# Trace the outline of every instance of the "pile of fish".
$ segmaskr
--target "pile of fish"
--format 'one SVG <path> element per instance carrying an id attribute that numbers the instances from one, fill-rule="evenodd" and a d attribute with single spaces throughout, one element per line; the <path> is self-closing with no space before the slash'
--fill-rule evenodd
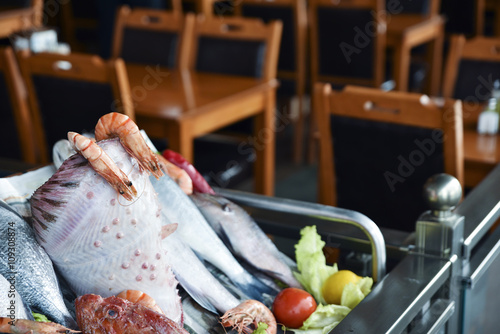
<path id="1" fill-rule="evenodd" d="M 112 328 L 120 328 L 120 321 L 130 318 L 125 311 L 116 316 L 116 311 L 132 309 L 147 313 L 141 321 L 147 318 L 164 323 L 163 318 L 169 319 L 167 328 L 155 332 L 183 333 L 183 327 L 194 333 L 221 333 L 220 316 L 250 301 L 269 306 L 279 289 L 272 279 L 276 279 L 290 286 L 301 287 L 292 274 L 294 263 L 283 255 L 246 212 L 236 205 L 210 191 L 186 194 L 169 174 L 158 178 L 151 175 L 124 144 L 122 139 L 98 140 L 98 146 L 128 178 L 125 184 L 132 187 L 135 195 L 127 199 L 110 185 L 82 155 L 68 149 L 67 143 L 61 146 L 67 151 L 57 151 L 58 170 L 30 197 L 32 219 L 29 223 L 6 203 L 0 203 L 0 272 L 8 283 L 0 285 L 5 296 L 13 284 L 15 290 L 16 319 L 32 319 L 31 311 L 44 314 L 52 321 L 70 329 L 81 330 L 85 333 L 106 333 L 112 331 L 87 329 L 93 318 L 113 320 Z M 153 297 L 163 312 L 162 316 L 152 315 L 138 306 L 114 296 L 125 290 L 139 290 Z M 15 236 L 16 248 L 9 249 L 9 235 Z M 97 305 L 90 314 L 88 304 L 101 305 L 97 313 Z M 11 264 L 8 255 L 14 251 Z M 14 271 L 15 278 L 8 280 Z M 0 316 L 9 317 L 4 311 Z M 165 173 L 165 164 L 160 163 Z"/>

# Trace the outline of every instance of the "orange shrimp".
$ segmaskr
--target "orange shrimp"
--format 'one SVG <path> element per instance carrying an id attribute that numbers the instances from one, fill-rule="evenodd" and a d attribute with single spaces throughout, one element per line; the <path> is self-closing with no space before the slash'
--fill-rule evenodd
<path id="1" fill-rule="evenodd" d="M 21 319 L 12 320 L 12 319 L 5 317 L 0 317 L 0 333 L 27 334 L 25 333 L 36 334 L 47 334 L 62 333 L 66 334 L 75 333 L 81 333 L 81 331 L 75 331 L 53 322 L 41 322 L 29 320 Z"/>
<path id="2" fill-rule="evenodd" d="M 227 311 L 221 318 L 221 322 L 224 327 L 231 327 L 236 330 L 239 334 L 244 333 L 248 334 L 253 332 L 260 322 L 266 323 L 269 327 L 265 330 L 267 334 L 276 334 L 277 330 L 277 326 L 275 318 L 271 310 L 262 303 L 255 300 L 246 300 L 237 306 Z M 254 329 L 249 326 L 253 325 Z"/>
<path id="3" fill-rule="evenodd" d="M 163 310 L 157 305 L 155 300 L 150 296 L 142 291 L 136 290 L 125 290 L 115 296 L 120 298 L 125 299 L 131 302 L 136 303 L 149 308 L 161 314 L 164 314 Z"/>
<path id="4" fill-rule="evenodd" d="M 117 191 L 124 196 L 127 200 L 131 200 L 137 195 L 137 191 L 125 173 L 119 169 L 111 158 L 94 142 L 90 139 L 84 136 L 74 132 L 68 132 L 68 138 L 78 152 L 87 159 L 95 171 L 100 175 Z"/>
<path id="5" fill-rule="evenodd" d="M 175 165 L 166 159 L 162 155 L 158 155 L 159 162 L 161 167 L 166 174 L 176 182 L 183 191 L 185 193 L 190 196 L 193 192 L 193 183 L 190 177 L 187 172 L 183 169 Z"/>
<path id="6" fill-rule="evenodd" d="M 138 126 L 126 115 L 114 112 L 105 115 L 100 118 L 95 129 L 95 136 L 97 141 L 114 137 L 119 137 L 122 144 L 129 153 L 137 159 L 141 167 L 149 171 L 158 179 L 163 175 L 158 162 L 157 156 L 147 145 L 139 130 Z"/>

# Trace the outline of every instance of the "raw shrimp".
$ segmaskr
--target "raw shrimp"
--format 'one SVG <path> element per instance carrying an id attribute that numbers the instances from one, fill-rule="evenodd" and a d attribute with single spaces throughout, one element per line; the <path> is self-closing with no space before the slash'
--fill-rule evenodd
<path id="1" fill-rule="evenodd" d="M 126 115 L 114 112 L 105 115 L 100 118 L 95 129 L 95 138 L 98 141 L 115 137 L 119 137 L 122 144 L 128 152 L 136 158 L 141 166 L 143 168 L 149 171 L 158 179 L 163 175 L 156 155 L 147 145 L 139 130 L 138 126 Z"/>
<path id="2" fill-rule="evenodd" d="M 231 327 L 236 330 L 239 334 L 243 333 L 248 334 L 253 332 L 253 329 L 249 327 L 253 325 L 255 330 L 260 322 L 268 324 L 266 331 L 267 334 L 276 334 L 277 330 L 277 326 L 275 318 L 271 310 L 262 303 L 255 300 L 246 300 L 234 308 L 227 311 L 221 318 L 221 322 L 224 327 Z"/>
<path id="3" fill-rule="evenodd" d="M 149 308 L 161 314 L 164 314 L 163 310 L 157 305 L 155 300 L 152 297 L 145 293 L 141 291 L 137 290 L 125 290 L 118 294 L 117 297 L 124 299 L 125 299 L 131 302 L 136 303 Z"/>
<path id="4" fill-rule="evenodd" d="M 34 334 L 47 334 L 62 333 L 66 334 L 75 333 L 81 333 L 81 331 L 75 331 L 53 322 L 41 322 L 23 319 L 12 320 L 12 319 L 5 317 L 0 317 L 0 333 L 4 333 L 23 334 L 27 333 Z"/>
<path id="5" fill-rule="evenodd" d="M 158 155 L 159 162 L 164 172 L 166 172 L 169 176 L 171 178 L 178 184 L 185 194 L 190 195 L 193 193 L 193 183 L 189 175 L 184 169 L 180 168 L 172 163 L 166 159 L 162 155 Z"/>
<path id="6" fill-rule="evenodd" d="M 97 172 L 118 192 L 128 200 L 132 200 L 137 194 L 137 191 L 125 173 L 119 169 L 113 160 L 94 142 L 90 139 L 84 136 L 74 132 L 68 132 L 68 138 L 78 152 L 86 158 L 96 172 Z"/>

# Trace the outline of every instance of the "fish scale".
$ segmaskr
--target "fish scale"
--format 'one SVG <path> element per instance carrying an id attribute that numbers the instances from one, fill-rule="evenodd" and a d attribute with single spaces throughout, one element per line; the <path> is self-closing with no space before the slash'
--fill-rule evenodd
<path id="1" fill-rule="evenodd" d="M 10 280 L 14 275 L 16 290 L 21 296 L 26 304 L 33 310 L 44 313 L 50 319 L 67 327 L 76 328 L 76 323 L 64 303 L 52 262 L 45 251 L 36 240 L 33 230 L 28 223 L 4 202 L 0 200 L 0 273 Z M 15 245 L 9 245 L 8 232 L 12 232 L 15 237 Z M 13 253 L 14 267 L 10 267 L 13 261 L 9 261 L 9 246 Z"/>
<path id="2" fill-rule="evenodd" d="M 161 210 L 147 173 L 140 170 L 136 160 L 127 153 L 117 139 L 98 142 L 99 146 L 106 152 L 129 177 L 138 191 L 138 196 L 132 201 L 125 200 L 100 176 L 94 171 L 83 157 L 75 155 L 66 160 L 48 182 L 38 189 L 32 196 L 33 222 L 39 242 L 43 245 L 52 260 L 73 290 L 79 295 L 92 293 L 107 297 L 128 289 L 140 290 L 152 296 L 170 319 L 182 324 L 182 309 L 177 290 L 177 282 L 170 268 L 165 261 L 161 245 Z M 58 205 L 52 205 L 50 201 L 55 201 Z"/>

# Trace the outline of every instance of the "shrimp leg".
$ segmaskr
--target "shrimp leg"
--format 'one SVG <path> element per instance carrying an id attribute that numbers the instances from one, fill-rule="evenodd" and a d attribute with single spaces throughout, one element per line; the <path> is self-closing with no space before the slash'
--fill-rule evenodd
<path id="1" fill-rule="evenodd" d="M 87 159 L 95 171 L 100 175 L 118 192 L 126 199 L 131 200 L 137 195 L 137 191 L 125 173 L 119 169 L 111 158 L 94 142 L 90 139 L 84 136 L 74 132 L 68 132 L 68 139 L 73 145 L 77 152 Z"/>
<path id="2" fill-rule="evenodd" d="M 122 144 L 129 153 L 137 159 L 141 167 L 149 171 L 158 179 L 163 175 L 156 155 L 147 145 L 139 130 L 138 126 L 126 115 L 114 112 L 105 115 L 100 118 L 95 129 L 95 136 L 97 141 L 114 137 L 119 137 Z"/>
<path id="3" fill-rule="evenodd" d="M 75 333 L 81 333 L 81 331 L 75 331 L 53 322 L 40 322 L 29 320 L 22 319 L 12 320 L 9 318 L 4 317 L 0 317 L 0 332 L 3 333 L 24 334 L 28 333 L 35 334 L 47 334 L 62 333 L 66 334 Z"/>

